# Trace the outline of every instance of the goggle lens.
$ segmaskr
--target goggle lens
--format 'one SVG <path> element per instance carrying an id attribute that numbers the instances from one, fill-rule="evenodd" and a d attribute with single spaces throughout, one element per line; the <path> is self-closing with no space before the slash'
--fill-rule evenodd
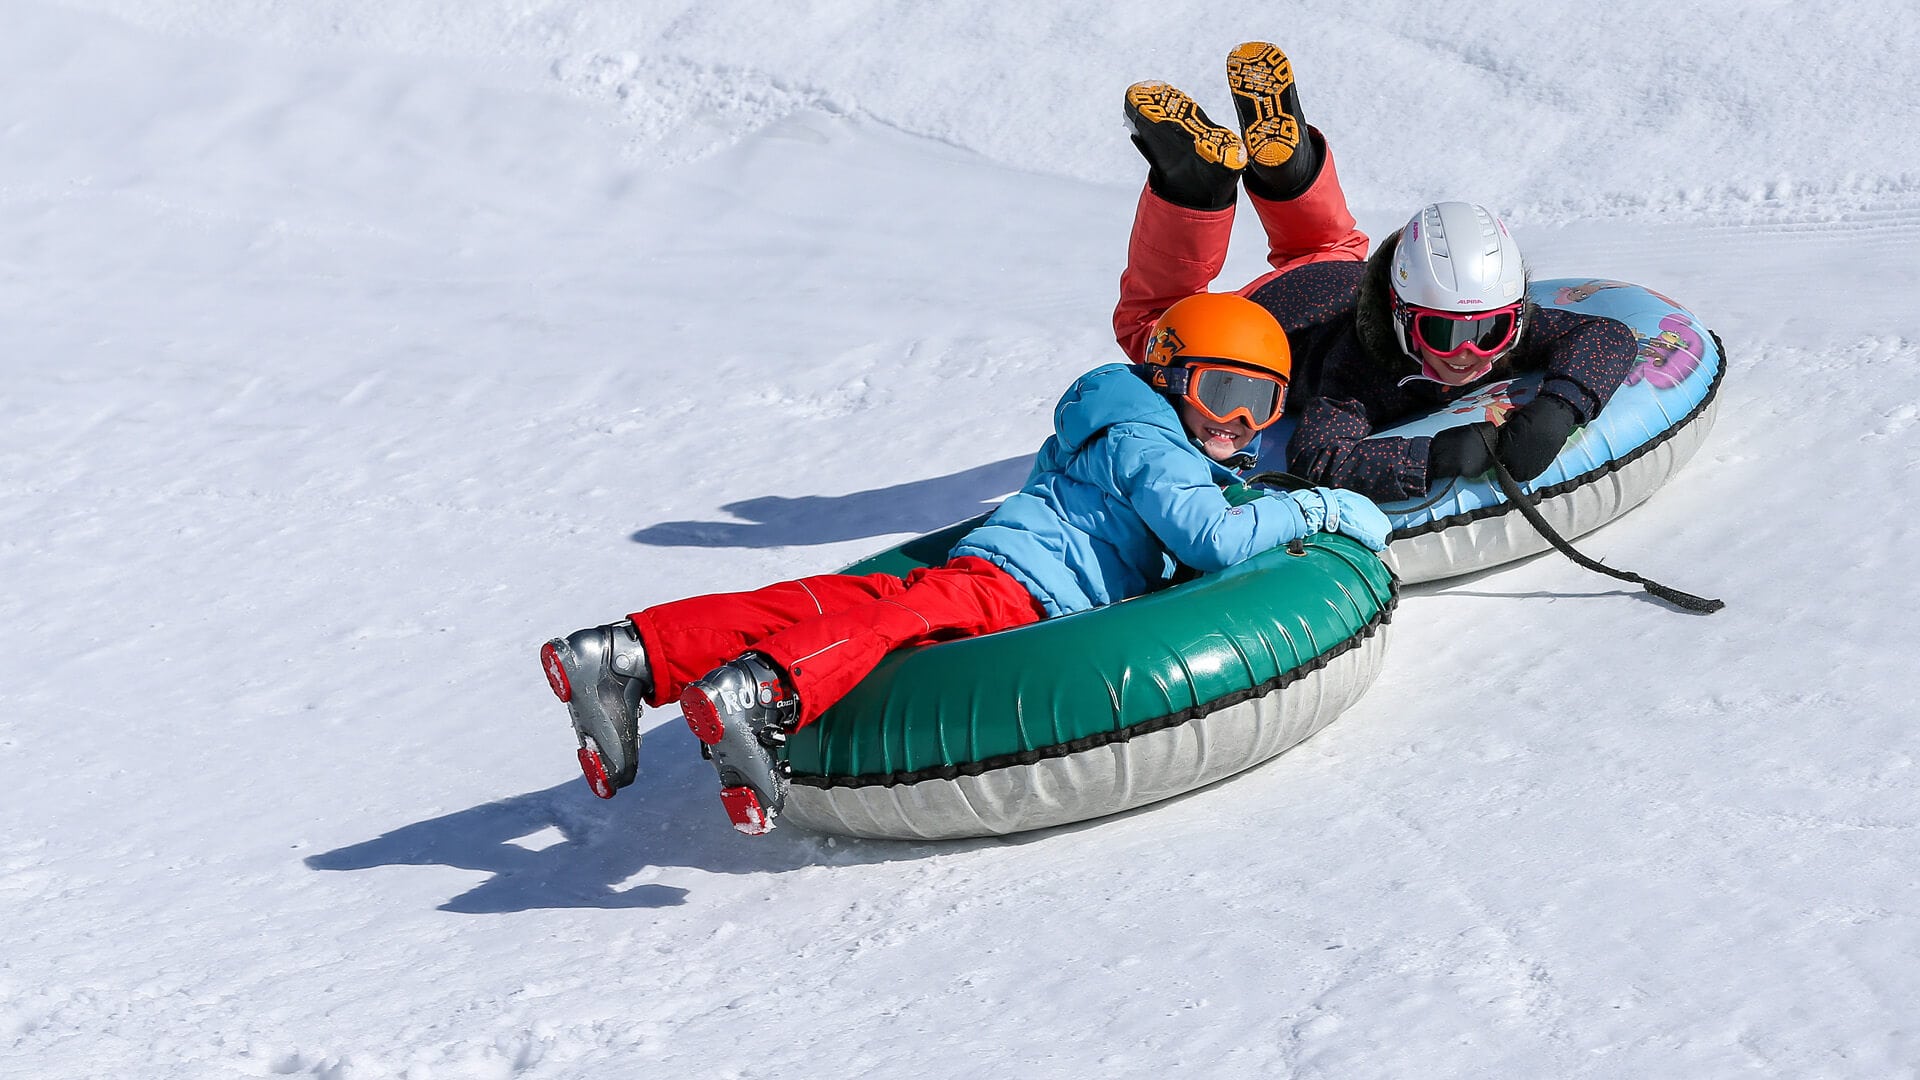
<path id="1" fill-rule="evenodd" d="M 1242 369 L 1188 364 L 1188 399 L 1211 419 L 1225 423 L 1239 413 L 1254 430 L 1264 429 L 1279 418 L 1285 393 L 1285 383 L 1272 376 L 1253 373 Z"/>
<path id="2" fill-rule="evenodd" d="M 1484 356 L 1496 352 L 1512 341 L 1517 323 L 1517 313 L 1511 309 L 1477 314 L 1462 314 L 1415 310 L 1413 324 L 1419 341 L 1438 356 L 1450 356 L 1469 349 Z"/>

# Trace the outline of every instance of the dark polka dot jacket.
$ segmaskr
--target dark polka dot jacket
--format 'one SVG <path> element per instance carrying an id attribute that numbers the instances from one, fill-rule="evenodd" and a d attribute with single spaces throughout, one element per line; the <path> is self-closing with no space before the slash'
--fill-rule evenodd
<path id="1" fill-rule="evenodd" d="M 1303 265 L 1260 285 L 1247 295 L 1274 315 L 1288 334 L 1295 368 L 1287 406 L 1300 420 L 1288 446 L 1288 469 L 1318 484 L 1351 489 L 1383 502 L 1425 495 L 1428 489 L 1429 437 L 1367 439 L 1374 431 L 1439 409 L 1471 392 L 1475 387 L 1449 387 L 1424 379 L 1401 383 L 1420 366 L 1401 351 L 1391 329 L 1386 274 L 1398 233 L 1380 244 L 1368 262 L 1322 262 Z M 1639 345 L 1633 332 L 1618 320 L 1529 305 L 1519 343 L 1481 383 L 1533 371 L 1546 372 L 1541 391 L 1568 403 L 1583 424 L 1590 422 L 1628 375 Z"/>

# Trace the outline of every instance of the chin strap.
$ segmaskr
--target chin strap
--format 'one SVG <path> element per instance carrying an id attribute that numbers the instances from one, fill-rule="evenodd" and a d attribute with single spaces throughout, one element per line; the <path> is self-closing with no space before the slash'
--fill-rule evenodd
<path id="1" fill-rule="evenodd" d="M 1490 431 L 1483 429 L 1479 433 L 1493 462 L 1493 472 L 1502 491 L 1533 527 L 1558 550 L 1582 567 L 1613 578 L 1641 585 L 1651 595 L 1683 610 L 1701 614 L 1711 614 L 1726 606 L 1722 600 L 1702 597 L 1671 588 L 1631 572 L 1613 569 L 1581 553 L 1555 531 L 1498 458 L 1495 438 Z"/>

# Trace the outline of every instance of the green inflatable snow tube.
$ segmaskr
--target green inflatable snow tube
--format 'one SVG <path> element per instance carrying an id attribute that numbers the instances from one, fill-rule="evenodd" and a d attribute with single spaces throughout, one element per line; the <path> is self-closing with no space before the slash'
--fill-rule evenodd
<path id="1" fill-rule="evenodd" d="M 1225 571 L 1107 607 L 997 633 L 893 653 L 849 695 L 786 744 L 794 781 L 783 816 L 814 830 L 860 836 L 918 838 L 995 835 L 1098 817 L 1190 791 L 1253 766 L 1300 742 L 1345 710 L 1374 681 L 1397 594 L 1397 581 L 1378 557 L 1347 537 L 1321 534 L 1294 552 L 1278 548 Z M 847 573 L 898 572 L 943 561 L 951 547 L 979 518 L 907 542 L 846 568 Z"/>

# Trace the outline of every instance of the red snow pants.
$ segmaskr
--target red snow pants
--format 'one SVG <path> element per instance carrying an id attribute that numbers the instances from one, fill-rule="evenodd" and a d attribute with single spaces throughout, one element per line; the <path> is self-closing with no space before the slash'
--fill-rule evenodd
<path id="1" fill-rule="evenodd" d="M 1129 241 L 1127 264 L 1120 281 L 1120 298 L 1113 317 L 1115 336 L 1128 357 L 1142 363 L 1153 325 L 1173 302 L 1204 291 L 1224 267 L 1232 230 L 1234 207 L 1209 212 L 1176 207 L 1143 187 Z M 1297 198 L 1278 202 L 1247 194 L 1267 235 L 1269 272 L 1237 291 L 1244 296 L 1285 272 L 1303 264 L 1324 261 L 1365 261 L 1370 239 L 1358 230 L 1339 183 L 1331 151 L 1316 128 L 1309 133 L 1322 153 L 1322 169 L 1311 187 Z"/>
<path id="2" fill-rule="evenodd" d="M 629 615 L 645 648 L 654 683 L 651 705 L 676 702 L 687 684 L 750 650 L 763 654 L 786 674 L 802 706 L 797 726 L 809 724 L 842 697 L 894 649 L 992 632 L 1036 622 L 1045 617 L 1044 607 L 1015 579 L 986 559 L 964 555 L 941 566 L 916 569 L 903 578 L 890 574 L 814 576 L 743 592 L 700 596 L 658 605 Z"/>

